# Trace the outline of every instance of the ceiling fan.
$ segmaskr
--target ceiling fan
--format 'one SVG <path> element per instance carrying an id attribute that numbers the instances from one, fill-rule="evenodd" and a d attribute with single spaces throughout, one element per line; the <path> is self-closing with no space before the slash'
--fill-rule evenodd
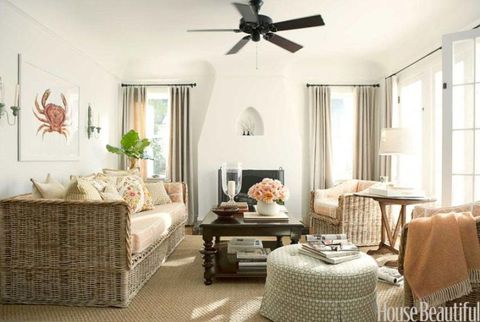
<path id="1" fill-rule="evenodd" d="M 261 37 L 270 42 L 284 49 L 293 53 L 304 47 L 283 37 L 279 36 L 276 32 L 281 31 L 321 26 L 325 25 L 321 15 L 317 15 L 290 20 L 279 22 L 275 22 L 268 16 L 259 14 L 259 10 L 263 4 L 263 0 L 250 0 L 249 4 L 233 3 L 241 15 L 240 23 L 238 29 L 204 29 L 188 30 L 188 32 L 233 32 L 238 33 L 242 32 L 248 34 L 244 37 L 229 50 L 226 55 L 236 54 L 251 40 L 255 42 L 260 41 Z"/>

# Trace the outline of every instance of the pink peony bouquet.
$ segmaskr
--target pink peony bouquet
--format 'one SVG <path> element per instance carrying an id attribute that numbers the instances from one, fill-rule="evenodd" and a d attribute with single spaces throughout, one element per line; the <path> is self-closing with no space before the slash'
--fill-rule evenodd
<path id="1" fill-rule="evenodd" d="M 283 185 L 279 180 L 275 180 L 268 178 L 264 178 L 261 182 L 256 184 L 251 187 L 248 192 L 248 196 L 258 201 L 262 201 L 266 203 L 274 203 L 272 202 L 282 203 L 288 199 L 289 195 L 288 188 Z"/>

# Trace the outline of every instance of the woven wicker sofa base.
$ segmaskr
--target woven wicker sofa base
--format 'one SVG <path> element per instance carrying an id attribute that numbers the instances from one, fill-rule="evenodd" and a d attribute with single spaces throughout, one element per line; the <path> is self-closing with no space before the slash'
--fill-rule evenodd
<path id="1" fill-rule="evenodd" d="M 131 269 L 122 268 L 101 270 L 97 269 L 58 269 L 50 267 L 25 269 L 19 268 L 0 271 L 2 289 L 0 291 L 0 304 L 52 304 L 72 306 L 100 306 L 127 307 L 134 297 L 185 237 L 185 221 L 180 224 L 171 228 L 167 235 L 140 254 L 132 256 Z"/>

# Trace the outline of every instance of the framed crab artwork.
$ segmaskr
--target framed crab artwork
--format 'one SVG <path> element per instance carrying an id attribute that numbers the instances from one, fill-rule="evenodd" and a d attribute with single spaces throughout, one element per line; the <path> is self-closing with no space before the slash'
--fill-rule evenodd
<path id="1" fill-rule="evenodd" d="M 21 109 L 19 123 L 19 161 L 74 161 L 79 159 L 79 87 L 67 80 L 44 70 L 24 60 L 19 67 L 21 91 Z"/>

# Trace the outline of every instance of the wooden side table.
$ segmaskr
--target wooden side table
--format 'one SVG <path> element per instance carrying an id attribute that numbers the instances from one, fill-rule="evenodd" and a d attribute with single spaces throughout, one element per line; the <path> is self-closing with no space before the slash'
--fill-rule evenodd
<path id="1" fill-rule="evenodd" d="M 382 225 L 381 236 L 381 241 L 377 250 L 372 250 L 368 251 L 368 255 L 384 254 L 390 252 L 398 255 L 399 250 L 395 248 L 396 241 L 402 228 L 406 222 L 406 206 L 411 205 L 434 202 L 437 200 L 433 198 L 398 198 L 386 197 L 365 193 L 357 193 L 356 196 L 371 198 L 378 202 L 381 210 Z M 386 210 L 386 207 L 392 205 L 400 205 L 401 207 L 397 222 L 393 230 L 390 227 L 390 217 Z M 384 265 L 396 267 L 397 265 L 397 261 L 389 261 Z M 386 239 L 388 239 L 388 244 L 386 243 Z"/>
<path id="2" fill-rule="evenodd" d="M 210 285 L 216 277 L 225 278 L 265 277 L 267 273 L 261 272 L 253 274 L 246 274 L 239 271 L 236 256 L 227 254 L 228 245 L 228 241 L 221 241 L 221 237 L 246 236 L 269 236 L 276 237 L 276 241 L 263 241 L 264 247 L 273 250 L 282 246 L 282 236 L 289 236 L 292 244 L 297 244 L 301 237 L 304 226 L 300 221 L 290 216 L 289 221 L 281 222 L 270 222 L 260 223 L 244 222 L 242 214 L 231 218 L 219 218 L 213 212 L 209 212 L 200 225 L 201 230 L 204 243 L 204 248 L 200 251 L 203 256 L 204 280 L 204 285 Z"/>

